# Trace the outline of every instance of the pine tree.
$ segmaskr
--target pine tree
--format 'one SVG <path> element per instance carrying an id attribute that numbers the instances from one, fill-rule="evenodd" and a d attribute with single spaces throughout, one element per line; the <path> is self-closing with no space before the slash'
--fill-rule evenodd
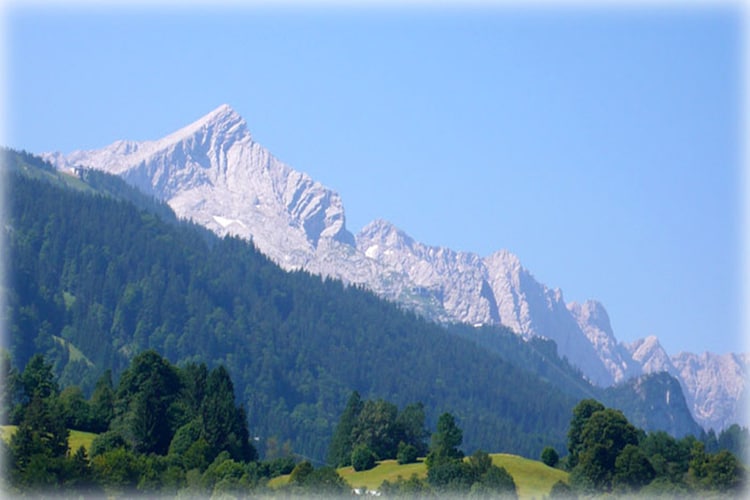
<path id="1" fill-rule="evenodd" d="M 437 431 L 432 435 L 430 451 L 426 459 L 428 469 L 441 463 L 446 461 L 461 460 L 464 455 L 462 451 L 457 448 L 462 444 L 463 436 L 463 431 L 458 427 L 452 414 L 448 413 L 444 413 L 438 418 Z"/>
<path id="2" fill-rule="evenodd" d="M 341 416 L 338 424 L 334 432 L 329 448 L 328 463 L 336 467 L 341 467 L 351 465 L 351 457 L 353 449 L 352 432 L 364 405 L 358 392 L 353 391 Z"/>

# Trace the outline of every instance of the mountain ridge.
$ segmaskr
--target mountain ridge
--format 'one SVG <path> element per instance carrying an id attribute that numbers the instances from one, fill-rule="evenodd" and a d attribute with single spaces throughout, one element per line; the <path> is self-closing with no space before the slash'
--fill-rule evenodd
<path id="1" fill-rule="evenodd" d="M 728 359 L 737 366 L 719 374 L 696 363 L 682 363 L 680 370 L 641 352 L 643 362 L 615 338 L 604 306 L 594 302 L 565 304 L 561 289 L 551 289 L 537 281 L 514 254 L 502 249 L 487 257 L 422 244 L 387 221 L 372 221 L 355 236 L 348 231 L 341 196 L 278 160 L 253 139 L 244 120 L 229 105 L 222 105 L 193 123 L 157 141 L 119 141 L 100 150 L 77 151 L 67 155 L 56 153 L 42 155 L 61 169 L 79 165 L 115 173 L 169 204 L 180 217 L 188 218 L 216 232 L 251 239 L 260 250 L 285 269 L 300 269 L 366 286 L 385 298 L 399 302 L 437 321 L 457 321 L 472 324 L 504 324 L 526 339 L 539 336 L 556 341 L 560 354 L 566 357 L 597 385 L 608 386 L 642 374 L 665 370 L 678 377 L 696 417 L 704 427 L 718 427 L 738 414 L 735 395 L 744 392 L 744 376 L 747 371 L 747 356 Z M 723 397 L 722 403 L 706 411 L 699 411 L 710 395 Z M 704 387 L 708 385 L 731 385 L 731 390 L 723 392 Z"/>

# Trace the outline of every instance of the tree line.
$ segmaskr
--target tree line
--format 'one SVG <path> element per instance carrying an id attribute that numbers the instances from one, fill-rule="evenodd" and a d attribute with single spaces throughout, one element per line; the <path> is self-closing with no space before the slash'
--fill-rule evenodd
<path id="1" fill-rule="evenodd" d="M 568 454 L 560 464 L 570 472 L 570 483 L 574 492 L 586 495 L 605 492 L 624 495 L 639 494 L 648 497 L 667 495 L 681 497 L 707 493 L 720 494 L 739 494 L 745 486 L 746 470 L 739 458 L 726 449 L 712 453 L 707 451 L 704 443 L 693 436 L 677 439 L 662 431 L 647 433 L 631 424 L 621 411 L 607 407 L 592 398 L 578 403 L 574 409 L 568 432 Z M 733 434 L 737 430 L 731 430 L 727 435 Z"/>
<path id="2" fill-rule="evenodd" d="M 463 431 L 453 413 L 441 413 L 428 445 L 423 403 L 409 403 L 401 409 L 384 399 L 364 400 L 354 391 L 339 418 L 329 452 L 329 465 L 315 468 L 309 460 L 298 461 L 290 452 L 261 462 L 242 406 L 236 403 L 233 381 L 223 365 L 210 370 L 204 363 L 188 362 L 177 367 L 152 350 L 137 354 L 115 385 L 109 373 L 100 378 L 90 399 L 82 399 L 78 388 L 61 390 L 51 365 L 37 353 L 19 373 L 3 355 L 0 394 L 6 412 L 4 422 L 18 425 L 8 444 L 0 441 L 7 492 L 17 494 L 51 491 L 100 495 L 166 494 L 171 495 L 332 495 L 347 494 L 350 488 L 334 468 L 351 465 L 356 470 L 367 470 L 382 460 L 395 459 L 402 464 L 424 460 L 427 470 L 426 478 L 413 477 L 384 482 L 379 491 L 387 496 L 517 496 L 514 479 L 485 452 L 479 449 L 467 458 L 462 450 Z M 622 413 L 590 398 L 574 406 L 567 433 L 567 455 L 560 459 L 554 447 L 546 447 L 540 456 L 547 465 L 570 471 L 570 482 L 555 484 L 552 496 L 608 494 L 673 495 L 738 494 L 745 485 L 746 470 L 739 459 L 727 449 L 710 452 L 697 437 L 674 438 L 663 432 L 646 433 L 632 425 Z M 69 445 L 70 428 L 98 433 L 88 451 L 82 446 L 73 451 Z M 290 473 L 288 484 L 275 490 L 268 487 L 270 478 Z M 720 434 L 720 440 L 736 435 L 736 429 Z"/>
<path id="3" fill-rule="evenodd" d="M 100 379 L 90 399 L 66 398 L 43 355 L 34 355 L 22 372 L 16 371 L 4 357 L 3 398 L 12 410 L 6 417 L 18 425 L 8 444 L 0 440 L 5 466 L 4 487 L 9 494 L 46 493 L 90 494 L 97 496 L 116 496 L 148 493 L 208 496 L 222 492 L 234 492 L 244 495 L 270 491 L 265 485 L 270 478 L 291 472 L 296 464 L 292 454 L 260 462 L 248 429 L 244 409 L 235 402 L 233 383 L 223 365 L 210 370 L 202 363 L 188 363 L 177 368 L 152 350 L 135 356 L 114 387 L 108 373 Z M 70 428 L 98 432 L 88 451 L 82 446 L 75 450 L 69 449 Z M 316 482 L 310 481 L 294 491 L 301 493 L 315 490 Z"/>

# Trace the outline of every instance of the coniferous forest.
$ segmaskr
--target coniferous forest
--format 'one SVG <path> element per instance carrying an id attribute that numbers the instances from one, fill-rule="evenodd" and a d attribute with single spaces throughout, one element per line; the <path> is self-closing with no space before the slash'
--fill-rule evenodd
<path id="1" fill-rule="evenodd" d="M 250 431 L 258 440 L 261 455 L 268 441 L 290 441 L 295 452 L 325 462 L 332 430 L 353 389 L 366 397 L 383 397 L 400 406 L 422 401 L 429 426 L 445 411 L 454 411 L 465 428 L 464 445 L 470 448 L 498 449 L 533 457 L 548 443 L 563 449 L 568 416 L 577 399 L 508 360 L 359 288 L 300 272 L 286 273 L 253 248 L 251 243 L 234 238 L 218 238 L 191 224 L 163 220 L 149 207 L 159 203 L 141 200 L 141 207 L 112 194 L 102 195 L 80 179 L 53 172 L 43 175 L 50 167 L 32 156 L 9 155 L 15 169 L 8 177 L 9 246 L 9 349 L 14 366 L 23 367 L 35 353 L 45 354 L 63 386 L 78 385 L 87 396 L 107 368 L 117 381 L 135 355 L 153 348 L 172 363 L 205 362 L 209 368 L 224 365 L 234 381 L 238 402 L 246 408 Z M 19 174 L 25 169 L 41 179 Z M 127 191 L 125 186 L 108 192 Z"/>
<path id="2" fill-rule="evenodd" d="M 117 178 L 93 171 L 64 175 L 32 155 L 8 151 L 3 156 L 6 191 L 5 244 L 7 248 L 6 310 L 7 350 L 2 366 L 5 382 L 2 392 L 3 423 L 18 426 L 10 447 L 19 468 L 14 480 L 20 486 L 40 468 L 36 455 L 57 461 L 49 484 L 79 480 L 107 492 L 130 488 L 174 491 L 188 484 L 210 491 L 230 468 L 235 486 L 253 487 L 304 462 L 297 484 L 343 486 L 330 467 L 390 458 L 407 461 L 428 454 L 427 430 L 445 425 L 447 412 L 461 430 L 460 449 L 471 452 L 481 449 L 538 458 L 543 450 L 579 460 L 587 454 L 570 445 L 571 417 L 582 399 L 594 397 L 645 420 L 648 412 L 629 399 L 627 387 L 608 393 L 592 387 L 566 361 L 557 357 L 554 343 L 542 340 L 522 342 L 508 329 L 432 324 L 361 288 L 301 272 L 284 272 L 243 239 L 218 237 L 189 222 L 179 221 L 167 206 L 136 191 Z M 62 445 L 68 428 L 98 433 L 89 458 Z M 480 453 L 475 460 L 474 483 L 487 472 L 504 488 L 508 484 Z M 369 422 L 386 417 L 386 442 L 374 440 Z M 701 435 L 707 464 L 721 440 Z M 99 463 L 99 479 L 77 476 Z M 598 487 L 583 473 L 577 479 L 580 488 Z M 100 479 L 109 466 L 125 479 Z M 455 462 L 446 461 L 445 474 L 461 473 Z M 607 477 L 605 487 L 622 484 L 623 478 Z M 342 432 L 340 420 L 348 415 L 350 428 Z M 637 444 L 646 433 L 635 433 Z M 740 446 L 736 438 L 726 448 Z"/>

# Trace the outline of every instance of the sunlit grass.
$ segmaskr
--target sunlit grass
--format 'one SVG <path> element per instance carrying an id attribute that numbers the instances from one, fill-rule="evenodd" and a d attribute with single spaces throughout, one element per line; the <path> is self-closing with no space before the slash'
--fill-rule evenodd
<path id="1" fill-rule="evenodd" d="M 75 453 L 81 445 L 84 447 L 88 455 L 90 452 L 91 445 L 94 439 L 98 434 L 93 433 L 74 430 L 70 430 L 70 433 L 68 441 L 69 449 L 71 453 Z"/>
<path id="2" fill-rule="evenodd" d="M 553 485 L 559 481 L 568 482 L 568 472 L 549 467 L 541 462 L 509 454 L 490 454 L 494 464 L 505 468 L 515 481 L 518 495 L 520 499 L 541 499 L 548 496 Z M 423 461 L 412 464 L 400 465 L 394 460 L 385 460 L 378 463 L 376 467 L 367 471 L 355 472 L 352 467 L 345 467 L 337 470 L 352 488 L 359 488 L 363 487 L 372 490 L 377 490 L 382 484 L 384 480 L 395 482 L 400 477 L 406 480 L 415 474 L 420 478 L 425 478 L 427 473 L 426 466 Z M 288 483 L 290 475 L 286 475 L 272 479 L 269 483 L 270 488 L 276 488 Z"/>
<path id="3" fill-rule="evenodd" d="M 519 456 L 507 454 L 492 454 L 491 456 L 494 464 L 505 468 L 515 481 L 519 498 L 528 499 L 540 499 L 548 495 L 553 485 L 559 481 L 568 482 L 568 473 L 564 471 L 550 467 L 541 462 L 524 458 Z"/>
<path id="4" fill-rule="evenodd" d="M 351 466 L 338 469 L 339 474 L 354 488 L 365 487 L 370 490 L 374 490 L 378 489 L 385 479 L 394 483 L 400 475 L 403 479 L 408 479 L 414 474 L 421 478 L 426 477 L 426 467 L 424 462 L 420 462 L 411 464 L 399 465 L 396 460 L 385 460 L 380 462 L 379 461 L 377 466 L 370 470 L 357 472 Z"/>

